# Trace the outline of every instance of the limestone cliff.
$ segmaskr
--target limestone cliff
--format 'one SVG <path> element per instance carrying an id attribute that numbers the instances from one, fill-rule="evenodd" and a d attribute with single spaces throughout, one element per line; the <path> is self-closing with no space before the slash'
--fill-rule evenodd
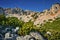
<path id="1" fill-rule="evenodd" d="M 0 14 L 3 13 L 4 13 L 6 17 L 17 17 L 19 19 L 23 20 L 24 22 L 28 22 L 30 20 L 34 22 L 34 25 L 45 23 L 45 21 L 51 20 L 55 20 L 55 18 L 60 17 L 60 4 L 57 3 L 53 5 L 52 6 L 49 10 L 47 9 L 42 12 L 38 12 L 27 10 L 23 10 L 19 8 L 15 7 L 17 8 L 1 8 L 0 6 Z"/>

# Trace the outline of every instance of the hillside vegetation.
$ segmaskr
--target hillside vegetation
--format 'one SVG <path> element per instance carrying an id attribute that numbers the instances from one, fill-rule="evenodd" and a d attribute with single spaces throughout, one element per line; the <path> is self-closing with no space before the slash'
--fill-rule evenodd
<path id="1" fill-rule="evenodd" d="M 40 25 L 40 27 L 38 27 L 35 25 L 32 24 L 34 23 L 30 21 L 25 23 L 25 22 L 22 21 L 17 19 L 16 17 L 10 17 L 6 18 L 4 15 L 0 15 L 0 25 L 4 26 L 4 28 L 8 26 L 9 28 L 9 26 L 13 26 L 13 28 L 17 27 L 18 25 L 19 29 L 17 33 L 17 34 L 21 35 L 25 36 L 23 35 L 27 35 L 32 31 L 36 32 L 34 31 L 36 31 L 42 34 L 42 36 L 45 36 L 43 37 L 49 40 L 60 40 L 60 18 L 56 18 L 55 20 L 51 22 L 49 21 L 44 24 L 45 25 Z M 3 29 L 3 28 L 2 27 L 2 29 Z"/>
<path id="2" fill-rule="evenodd" d="M 15 33 L 21 36 L 29 35 L 30 32 L 36 32 L 36 31 L 42 35 L 45 39 L 50 40 L 60 40 L 60 4 L 56 4 L 52 5 L 52 6 L 49 10 L 45 10 L 42 12 L 38 12 L 26 10 L 24 10 L 17 8 L 1 8 L 0 6 L 0 12 L 1 10 L 0 15 L 0 33 L 4 34 L 6 33 L 2 33 L 1 29 L 2 30 L 3 30 L 8 27 L 11 28 L 9 27 L 14 28 L 19 27 L 17 32 Z M 11 30 L 11 29 L 10 28 L 10 30 Z"/>

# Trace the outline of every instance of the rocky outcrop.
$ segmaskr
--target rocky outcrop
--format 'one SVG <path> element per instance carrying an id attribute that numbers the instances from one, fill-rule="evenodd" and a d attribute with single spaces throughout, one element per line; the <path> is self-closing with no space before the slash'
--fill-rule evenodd
<path id="1" fill-rule="evenodd" d="M 60 16 L 60 4 L 56 4 L 52 5 L 52 6 L 50 10 L 44 10 L 38 17 L 34 23 L 35 25 L 44 23 L 44 21 L 48 21 L 50 19 L 54 20 L 56 18 Z"/>
<path id="2" fill-rule="evenodd" d="M 30 32 L 30 34 L 28 35 L 23 36 L 19 36 L 15 34 L 12 34 L 8 32 L 8 33 L 5 34 L 5 38 L 3 39 L 7 40 L 11 40 L 9 39 L 14 40 L 46 40 L 37 32 Z M 10 36 L 13 35 L 15 36 Z"/>
<path id="3" fill-rule="evenodd" d="M 54 20 L 55 18 L 60 17 L 60 4 L 57 3 L 57 4 L 52 5 L 52 6 L 49 10 L 47 9 L 42 12 L 38 12 L 27 10 L 23 10 L 19 8 L 15 7 L 17 8 L 0 8 L 0 14 L 3 13 L 5 13 L 6 17 L 18 17 L 16 18 L 23 20 L 21 21 L 28 22 L 30 20 L 34 22 L 34 25 L 46 23 L 44 22 L 47 21 L 50 19 Z"/>

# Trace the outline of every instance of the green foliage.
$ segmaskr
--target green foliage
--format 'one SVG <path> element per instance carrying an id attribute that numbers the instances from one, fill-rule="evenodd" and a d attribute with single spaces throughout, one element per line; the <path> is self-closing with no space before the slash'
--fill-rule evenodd
<path id="1" fill-rule="evenodd" d="M 19 18 L 14 17 L 10 17 L 6 18 L 4 15 L 0 15 L 0 25 L 7 26 L 13 26 L 14 27 L 19 26 L 21 28 L 18 30 L 18 34 L 21 35 L 25 35 L 29 34 L 29 32 L 33 31 L 37 31 L 43 35 L 43 36 L 49 40 L 60 40 L 60 18 L 55 18 L 57 19 L 52 22 L 47 22 L 43 25 L 40 26 L 42 27 L 37 27 L 33 24 L 34 23 L 30 21 L 25 23 L 26 22 L 24 22 L 20 20 L 17 19 Z M 51 32 L 51 35 L 47 34 L 48 31 Z M 52 19 L 48 20 L 51 21 L 51 20 Z"/>
<path id="2" fill-rule="evenodd" d="M 44 36 L 45 37 L 49 40 L 60 40 L 60 18 L 55 18 L 57 19 L 52 22 L 47 22 L 47 23 L 43 25 L 41 29 L 44 30 L 45 28 L 45 31 L 41 31 L 39 32 L 43 32 L 42 33 Z M 51 32 L 51 35 L 49 35 L 47 34 L 48 31 Z M 45 32 L 46 32 L 45 34 L 44 32 Z"/>
<path id="3" fill-rule="evenodd" d="M 5 20 L 5 16 L 4 15 L 0 15 L 0 21 Z"/>
<path id="4" fill-rule="evenodd" d="M 4 15 L 0 15 L 0 25 L 4 25 L 6 20 L 6 17 Z"/>
<path id="5" fill-rule="evenodd" d="M 33 22 L 29 21 L 29 22 L 24 23 L 18 32 L 20 35 L 26 35 L 32 30 L 33 26 Z"/>
<path id="6" fill-rule="evenodd" d="M 13 26 L 18 26 L 18 20 L 19 22 L 18 18 L 14 17 L 9 17 L 7 18 L 8 20 L 8 25 Z"/>
<path id="7" fill-rule="evenodd" d="M 18 26 L 21 27 L 22 26 L 24 22 L 20 20 L 17 19 L 19 18 L 14 17 L 10 17 L 6 18 L 4 15 L 0 15 L 0 25 L 7 26 L 16 26 L 14 27 Z"/>

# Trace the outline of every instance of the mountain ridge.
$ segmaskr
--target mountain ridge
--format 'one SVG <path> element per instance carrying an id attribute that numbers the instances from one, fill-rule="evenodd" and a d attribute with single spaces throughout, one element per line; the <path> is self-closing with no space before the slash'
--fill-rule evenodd
<path id="1" fill-rule="evenodd" d="M 59 16 L 60 16 L 60 4 L 58 3 L 57 3 L 53 5 L 52 6 L 50 9 L 43 10 L 43 12 L 37 12 L 29 10 L 25 10 L 18 8 L 1 8 L 0 6 L 0 14 L 3 13 L 4 13 L 6 17 L 17 17 L 19 19 L 23 20 L 24 22 L 28 22 L 29 20 L 34 21 L 34 23 L 35 25 L 44 23 L 44 21 L 48 21 L 48 19 L 52 19 L 53 20 Z"/>

